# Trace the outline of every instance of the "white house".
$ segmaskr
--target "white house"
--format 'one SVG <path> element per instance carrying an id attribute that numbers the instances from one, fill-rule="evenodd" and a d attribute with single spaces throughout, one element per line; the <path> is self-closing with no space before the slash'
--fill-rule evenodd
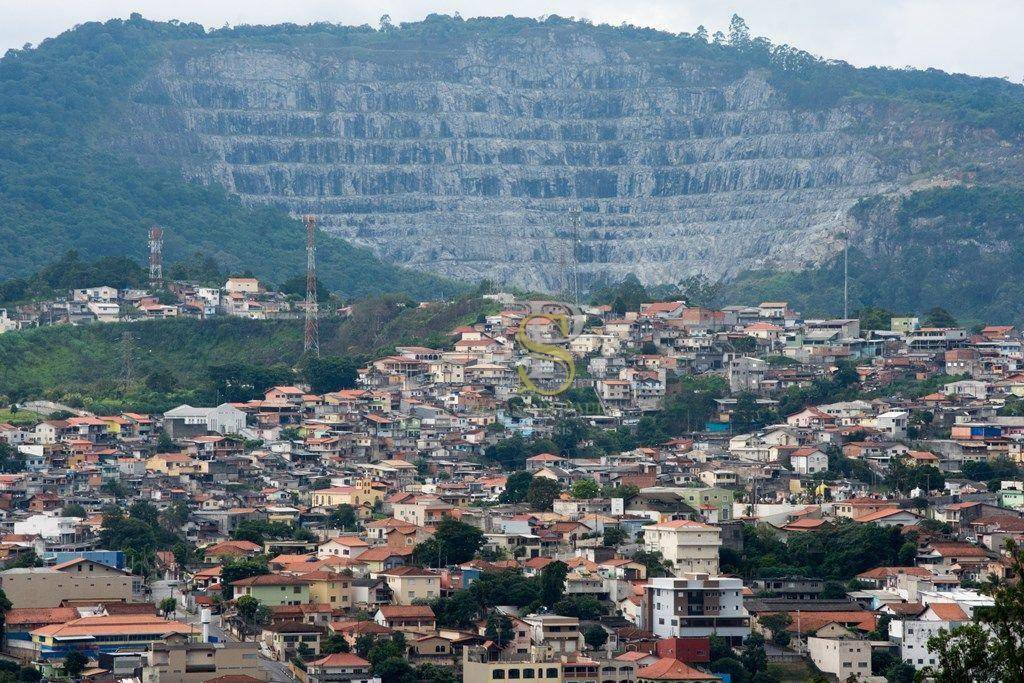
<path id="1" fill-rule="evenodd" d="M 877 416 L 875 421 L 877 429 L 894 439 L 903 439 L 907 437 L 907 432 L 909 421 L 909 412 L 900 410 L 893 410 L 882 413 Z"/>
<path id="2" fill-rule="evenodd" d="M 792 452 L 790 456 L 790 464 L 794 472 L 803 475 L 811 475 L 828 470 L 828 456 L 819 449 L 811 447 L 802 447 Z"/>

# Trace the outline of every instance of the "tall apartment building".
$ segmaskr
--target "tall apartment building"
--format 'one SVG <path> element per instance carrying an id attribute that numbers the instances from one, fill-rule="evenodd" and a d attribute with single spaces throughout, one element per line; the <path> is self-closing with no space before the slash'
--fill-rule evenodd
<path id="1" fill-rule="evenodd" d="M 715 576 L 694 573 L 676 577 L 651 579 L 646 587 L 642 626 L 660 638 L 709 636 L 716 635 L 726 638 L 731 644 L 738 645 L 750 634 L 750 616 L 743 604 L 741 579 Z"/>
<path id="2" fill-rule="evenodd" d="M 716 576 L 719 572 L 719 549 L 721 545 L 721 528 L 688 520 L 674 520 L 644 527 L 644 547 L 650 551 L 660 552 L 663 558 L 671 563 L 677 576 L 686 573 L 704 573 Z"/>

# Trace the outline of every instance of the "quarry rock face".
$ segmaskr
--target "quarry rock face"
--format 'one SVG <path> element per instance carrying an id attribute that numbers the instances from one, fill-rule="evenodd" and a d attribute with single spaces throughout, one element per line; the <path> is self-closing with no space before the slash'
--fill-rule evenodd
<path id="1" fill-rule="evenodd" d="M 297 214 L 314 214 L 324 229 L 371 248 L 391 261 L 457 278 L 493 280 L 546 291 L 562 290 L 575 252 L 585 287 L 635 274 L 645 283 L 674 283 L 697 273 L 716 279 L 755 269 L 794 269 L 821 261 L 839 249 L 838 234 L 856 229 L 848 213 L 859 198 L 897 189 L 921 169 L 904 159 L 897 165 L 876 150 L 912 146 L 914 135 L 936 135 L 888 112 L 848 103 L 817 112 L 794 108 L 757 69 L 733 71 L 702 62 L 651 63 L 582 35 L 568 40 L 542 34 L 499 41 L 476 40 L 452 49 L 375 51 L 320 44 L 309 48 L 225 45 L 173 52 L 133 90 L 127 126 L 140 154 L 175 159 L 192 179 L 219 182 L 247 202 L 277 204 Z"/>

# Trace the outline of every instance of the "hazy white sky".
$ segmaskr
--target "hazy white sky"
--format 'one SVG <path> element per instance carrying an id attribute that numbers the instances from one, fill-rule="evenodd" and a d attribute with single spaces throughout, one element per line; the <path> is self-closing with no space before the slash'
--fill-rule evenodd
<path id="1" fill-rule="evenodd" d="M 193 21 L 212 27 L 228 24 L 324 21 L 376 25 L 381 14 L 389 14 L 394 22 L 417 20 L 432 12 L 476 16 L 516 15 L 537 17 L 553 13 L 615 24 L 626 22 L 678 32 L 691 32 L 702 23 L 712 32 L 725 28 L 732 13 L 743 15 L 754 35 L 763 35 L 778 43 L 788 43 L 824 57 L 843 59 L 858 66 L 873 65 L 935 67 L 954 72 L 1006 77 L 1018 83 L 1024 78 L 1024 51 L 1021 47 L 1024 30 L 1024 0 L 381 0 L 372 3 L 358 0 L 0 0 L 0 50 L 37 42 L 86 21 L 128 16 L 134 10 L 151 19 Z"/>

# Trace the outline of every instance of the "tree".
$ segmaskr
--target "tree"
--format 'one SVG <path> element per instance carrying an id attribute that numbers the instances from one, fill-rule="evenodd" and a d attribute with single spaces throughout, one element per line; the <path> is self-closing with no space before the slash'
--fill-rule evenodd
<path id="1" fill-rule="evenodd" d="M 732 657 L 734 653 L 728 642 L 724 637 L 712 634 L 709 639 L 709 644 L 710 648 L 709 657 L 712 662 L 726 657 Z"/>
<path id="2" fill-rule="evenodd" d="M 821 599 L 845 599 L 847 594 L 846 587 L 841 583 L 837 581 L 826 581 L 821 594 Z"/>
<path id="3" fill-rule="evenodd" d="M 367 659 L 370 651 L 376 642 L 376 638 L 373 634 L 365 633 L 360 635 L 356 638 L 355 647 L 356 653 L 362 658 Z"/>
<path id="4" fill-rule="evenodd" d="M 416 673 L 411 664 L 402 657 L 391 657 L 380 662 L 372 667 L 374 675 L 380 678 L 383 683 L 417 683 L 417 678 Z"/>
<path id="5" fill-rule="evenodd" d="M 628 534 L 622 527 L 615 525 L 617 526 L 608 526 L 604 527 L 603 542 L 604 547 L 616 547 L 624 543 L 628 540 Z"/>
<path id="6" fill-rule="evenodd" d="M 767 655 L 764 648 L 765 641 L 761 634 L 753 632 L 746 639 L 741 650 L 740 659 L 746 671 L 753 675 L 766 670 L 767 666 Z"/>
<path id="7" fill-rule="evenodd" d="M 563 597 L 565 586 L 565 579 L 568 572 L 568 566 L 563 562 L 557 560 L 546 565 L 541 572 L 541 577 L 540 600 L 546 607 L 552 607 Z"/>
<path id="8" fill-rule="evenodd" d="M 445 666 L 429 663 L 425 663 L 416 668 L 416 676 L 419 681 L 423 683 L 457 683 L 457 680 L 451 668 Z"/>
<path id="9" fill-rule="evenodd" d="M 608 639 L 608 635 L 604 628 L 597 624 L 593 624 L 584 631 L 584 640 L 591 649 L 598 650 L 605 645 Z"/>
<path id="10" fill-rule="evenodd" d="M 959 326 L 957 320 L 947 311 L 943 308 L 937 306 L 932 308 L 926 313 L 922 324 L 924 327 L 945 328 L 954 328 Z"/>
<path id="11" fill-rule="evenodd" d="M 167 394 L 172 392 L 178 388 L 178 381 L 175 375 L 167 369 L 159 368 L 146 375 L 146 386 L 149 390 L 158 394 Z"/>
<path id="12" fill-rule="evenodd" d="M 1024 681 L 1024 648 L 1020 647 L 1024 639 L 1024 582 L 1000 582 L 992 576 L 979 590 L 993 598 L 994 605 L 987 608 L 978 608 L 975 613 L 976 622 L 948 631 L 942 631 L 928 640 L 928 648 L 936 655 L 938 662 L 933 674 L 939 683 L 968 680 Z M 1018 577 L 1024 575 L 1024 552 L 1015 542 L 1007 541 L 1005 551 L 1010 563 L 1008 575 Z"/>
<path id="13" fill-rule="evenodd" d="M 989 636 L 981 624 L 972 623 L 957 628 L 951 631 L 943 630 L 928 639 L 928 649 L 936 655 L 937 663 L 934 669 L 934 679 L 940 683 L 955 683 L 961 681 L 1023 680 L 1002 677 L 997 675 L 998 662 L 994 662 L 989 649 Z"/>
<path id="14" fill-rule="evenodd" d="M 485 629 L 485 637 L 497 644 L 499 648 L 503 648 L 510 643 L 515 636 L 515 631 L 513 623 L 509 617 L 493 610 L 488 616 Z"/>
<path id="15" fill-rule="evenodd" d="M 883 674 L 886 679 L 887 683 L 914 683 L 916 676 L 916 671 L 913 666 L 902 661 L 896 661 L 886 668 Z"/>
<path id="16" fill-rule="evenodd" d="M 359 527 L 359 522 L 354 507 L 347 503 L 343 503 L 332 510 L 327 521 L 332 527 L 346 531 L 356 531 Z"/>
<path id="17" fill-rule="evenodd" d="M 334 633 L 325 638 L 321 643 L 320 651 L 322 655 L 326 655 L 340 653 L 349 653 L 351 649 L 350 645 L 345 636 L 339 633 Z"/>
<path id="18" fill-rule="evenodd" d="M 89 662 L 89 658 L 84 654 L 77 650 L 73 650 L 66 655 L 63 660 L 63 669 L 66 675 L 73 679 L 78 679 Z"/>
<path id="19" fill-rule="evenodd" d="M 757 402 L 756 396 L 749 392 L 743 392 L 738 397 L 730 418 L 730 427 L 733 433 L 746 433 L 761 429 L 773 418 L 771 411 L 764 410 Z"/>
<path id="20" fill-rule="evenodd" d="M 5 442 L 0 442 L 0 472 L 5 473 L 19 473 L 24 471 L 25 467 L 25 460 L 22 453 Z"/>
<path id="21" fill-rule="evenodd" d="M 177 447 L 171 437 L 167 432 L 161 431 L 157 439 L 156 452 L 163 453 L 173 452 L 177 450 Z"/>
<path id="22" fill-rule="evenodd" d="M 897 456 L 890 460 L 886 476 L 886 483 L 901 492 L 908 493 L 916 488 L 927 490 L 941 490 L 944 486 L 944 475 L 939 469 L 932 465 L 919 465 L 911 464 L 907 456 Z"/>
<path id="23" fill-rule="evenodd" d="M 415 548 L 414 555 L 418 562 L 425 565 L 440 567 L 467 562 L 472 559 L 485 542 L 483 532 L 477 527 L 446 517 L 438 525 L 434 535 Z"/>
<path id="24" fill-rule="evenodd" d="M 313 393 L 320 394 L 338 391 L 355 387 L 360 362 L 350 357 L 336 356 L 309 356 L 305 362 L 304 375 Z"/>
<path id="25" fill-rule="evenodd" d="M 257 614 L 262 603 L 256 598 L 250 595 L 244 595 L 235 600 L 235 607 L 237 615 L 248 625 L 255 625 Z"/>
<path id="26" fill-rule="evenodd" d="M 671 573 L 671 565 L 663 558 L 661 553 L 657 551 L 638 550 L 632 557 L 633 560 L 645 566 L 647 570 L 647 576 L 651 578 L 669 576 Z"/>
<path id="27" fill-rule="evenodd" d="M 499 502 L 504 503 L 520 503 L 526 500 L 529 489 L 533 478 L 533 474 L 527 471 L 517 471 L 507 476 L 505 490 L 499 495 Z"/>
<path id="28" fill-rule="evenodd" d="M 480 615 L 481 607 L 473 591 L 469 590 L 459 590 L 446 597 L 440 597 L 432 601 L 430 605 L 435 614 L 437 625 L 450 628 L 467 629 L 473 627 Z"/>
<path id="29" fill-rule="evenodd" d="M 555 604 L 553 610 L 557 614 L 569 617 L 573 617 L 583 620 L 593 620 L 603 615 L 604 611 L 600 603 L 596 598 L 586 595 L 566 595 Z"/>
<path id="30" fill-rule="evenodd" d="M 792 624 L 792 618 L 787 612 L 778 612 L 766 615 L 758 619 L 759 623 L 770 632 L 772 643 L 780 647 L 785 647 L 789 642 L 789 634 L 786 628 Z"/>
<path id="31" fill-rule="evenodd" d="M 74 517 L 85 518 L 88 514 L 84 507 L 82 505 L 75 503 L 71 503 L 64 506 L 61 512 L 61 515 L 67 517 Z"/>
<path id="32" fill-rule="evenodd" d="M 639 444 L 645 446 L 653 446 L 664 442 L 668 439 L 668 435 L 663 429 L 660 423 L 653 416 L 644 416 L 639 421 L 636 427 L 636 439 Z"/>
<path id="33" fill-rule="evenodd" d="M 534 477 L 530 484 L 527 495 L 527 501 L 533 511 L 551 511 L 554 500 L 561 494 L 561 487 L 558 482 L 546 477 Z"/>
<path id="34" fill-rule="evenodd" d="M 886 309 L 875 306 L 868 306 L 855 312 L 854 315 L 859 318 L 861 330 L 889 330 L 893 313 Z"/>
<path id="35" fill-rule="evenodd" d="M 746 47 L 750 41 L 750 34 L 749 29 L 744 19 L 737 14 L 733 14 L 730 21 L 728 32 L 728 41 L 731 46 L 741 48 Z"/>
<path id="36" fill-rule="evenodd" d="M 592 479 L 582 479 L 573 483 L 570 489 L 572 497 L 579 500 L 586 499 L 591 499 L 599 496 L 601 492 L 599 483 Z"/>
<path id="37" fill-rule="evenodd" d="M 0 588 L 0 630 L 5 625 L 6 615 L 13 606 L 11 602 L 7 597 L 4 591 Z"/>
<path id="38" fill-rule="evenodd" d="M 21 683 L 36 683 L 42 680 L 42 673 L 37 669 L 31 666 L 23 666 L 18 672 L 17 680 Z"/>
<path id="39" fill-rule="evenodd" d="M 396 658 L 401 659 L 406 656 L 404 647 L 393 639 L 376 641 L 370 649 L 366 659 L 376 668 L 381 663 L 387 660 Z"/>
<path id="40" fill-rule="evenodd" d="M 305 298 L 307 287 L 307 279 L 305 274 L 297 274 L 278 285 L 278 291 L 284 294 L 301 298 Z M 326 301 L 330 296 L 330 291 L 317 279 L 314 280 L 317 301 Z"/>
<path id="41" fill-rule="evenodd" d="M 729 674 L 733 683 L 745 683 L 748 679 L 748 673 L 744 666 L 744 664 L 733 656 L 729 656 L 714 660 L 708 667 L 710 671 L 721 674 Z"/>
<path id="42" fill-rule="evenodd" d="M 232 583 L 250 577 L 268 574 L 269 570 L 266 557 L 258 556 L 253 558 L 241 558 L 230 560 L 222 565 L 221 576 L 222 591 L 225 598 L 230 599 L 233 595 Z"/>
<path id="43" fill-rule="evenodd" d="M 166 597 L 159 603 L 158 610 L 166 617 L 168 617 L 176 612 L 178 607 L 177 600 L 173 597 Z"/>
<path id="44" fill-rule="evenodd" d="M 485 449 L 484 456 L 487 460 L 498 464 L 505 470 L 522 470 L 525 465 L 525 461 L 529 454 L 528 444 L 521 434 L 516 433 L 512 437 L 499 441 L 495 444 L 489 446 Z M 518 502 L 513 500 L 503 502 Z"/>

